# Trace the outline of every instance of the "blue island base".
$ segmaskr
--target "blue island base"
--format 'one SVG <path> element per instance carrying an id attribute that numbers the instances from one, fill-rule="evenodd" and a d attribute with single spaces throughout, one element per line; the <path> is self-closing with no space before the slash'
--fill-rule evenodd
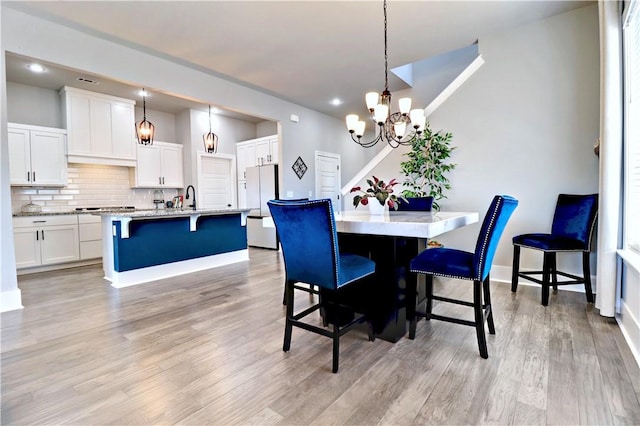
<path id="1" fill-rule="evenodd" d="M 119 288 L 167 278 L 221 266 L 237 262 L 249 260 L 246 231 L 246 213 L 242 211 L 203 211 L 181 212 L 171 214 L 152 214 L 140 212 L 125 214 L 103 215 L 103 267 L 106 279 L 110 281 L 113 287 Z"/>

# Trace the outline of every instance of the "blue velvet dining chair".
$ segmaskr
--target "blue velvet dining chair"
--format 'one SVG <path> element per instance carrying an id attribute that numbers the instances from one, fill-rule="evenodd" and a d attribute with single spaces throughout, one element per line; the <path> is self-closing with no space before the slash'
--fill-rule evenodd
<path id="1" fill-rule="evenodd" d="M 541 305 L 547 306 L 549 301 L 549 287 L 552 286 L 557 291 L 557 285 L 584 284 L 587 302 L 592 304 L 594 301 L 591 283 L 590 262 L 591 241 L 596 225 L 598 209 L 598 194 L 580 195 L 560 194 L 557 201 L 550 233 L 535 233 L 516 235 L 513 240 L 512 292 L 516 293 L 519 277 L 542 285 Z M 582 253 L 582 261 L 583 277 L 557 270 L 557 253 Z M 543 263 L 542 270 L 530 271 L 519 271 L 520 255 L 522 247 L 543 252 Z M 559 275 L 571 280 L 557 281 Z M 535 278 L 536 275 L 543 279 Z"/>
<path id="2" fill-rule="evenodd" d="M 415 339 L 417 318 L 435 319 L 475 327 L 480 356 L 486 359 L 488 355 L 484 327 L 487 322 L 490 335 L 495 333 L 490 293 L 490 269 L 501 236 L 518 202 L 514 197 L 496 194 L 484 218 L 474 252 L 470 252 L 444 247 L 426 249 L 411 260 L 409 278 L 407 282 L 407 318 L 410 323 L 409 339 Z M 473 302 L 433 295 L 433 276 L 462 280 L 473 281 Z M 432 313 L 432 304 L 433 300 L 474 307 L 474 321 L 466 320 Z M 419 305 L 425 304 L 425 312 L 416 311 L 417 299 L 417 274 L 426 274 L 426 287 L 425 298 Z"/>
<path id="3" fill-rule="evenodd" d="M 333 359 L 332 372 L 337 373 L 339 365 L 339 338 L 359 324 L 366 322 L 368 317 L 363 313 L 357 313 L 345 324 L 334 318 L 332 330 L 311 324 L 303 319 L 317 310 L 325 312 L 341 312 L 341 293 L 348 287 L 374 274 L 376 263 L 365 257 L 340 252 L 337 241 L 337 232 L 330 198 L 310 201 L 286 201 L 272 200 L 267 203 L 274 221 L 281 244 L 285 267 L 285 289 L 286 309 L 285 330 L 283 348 L 285 352 L 290 350 L 293 326 L 331 338 L 333 342 Z M 309 292 L 309 288 L 301 287 L 299 283 L 318 286 L 320 295 L 318 302 L 298 313 L 294 313 L 294 299 L 295 289 Z M 369 341 L 374 339 L 372 329 L 369 325 Z"/>

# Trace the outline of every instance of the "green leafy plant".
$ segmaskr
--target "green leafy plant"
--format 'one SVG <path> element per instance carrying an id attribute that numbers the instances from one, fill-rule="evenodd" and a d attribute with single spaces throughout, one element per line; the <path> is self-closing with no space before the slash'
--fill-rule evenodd
<path id="1" fill-rule="evenodd" d="M 434 201 L 433 207 L 437 212 L 440 207 L 437 201 L 446 198 L 445 191 L 452 188 L 446 174 L 457 166 L 448 161 L 455 147 L 449 146 L 452 138 L 452 133 L 433 132 L 427 123 L 423 133 L 412 142 L 411 150 L 402 155 L 408 157 L 406 161 L 401 162 L 401 173 L 406 176 L 403 186 L 402 196 L 411 198 L 432 196 Z"/>
<path id="2" fill-rule="evenodd" d="M 397 211 L 398 205 L 398 199 L 402 199 L 406 201 L 404 197 L 394 194 L 393 186 L 397 185 L 398 183 L 395 178 L 387 183 L 372 175 L 373 180 L 367 179 L 366 181 L 369 186 L 365 191 L 359 186 L 353 187 L 350 192 L 360 192 L 360 194 L 356 195 L 353 200 L 353 205 L 357 208 L 360 204 L 364 205 L 368 205 L 370 197 L 376 200 L 382 205 L 386 204 L 391 208 Z"/>

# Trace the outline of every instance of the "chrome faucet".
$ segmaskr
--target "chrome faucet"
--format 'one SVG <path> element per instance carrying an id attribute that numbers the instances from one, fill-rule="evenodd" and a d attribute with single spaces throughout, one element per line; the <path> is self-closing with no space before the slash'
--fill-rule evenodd
<path id="1" fill-rule="evenodd" d="M 186 195 L 185 197 L 188 201 L 189 197 L 189 189 L 191 189 L 193 194 L 193 203 L 187 206 L 193 208 L 193 210 L 196 210 L 196 202 L 195 187 L 194 189 L 193 185 L 189 185 L 186 189 Z"/>

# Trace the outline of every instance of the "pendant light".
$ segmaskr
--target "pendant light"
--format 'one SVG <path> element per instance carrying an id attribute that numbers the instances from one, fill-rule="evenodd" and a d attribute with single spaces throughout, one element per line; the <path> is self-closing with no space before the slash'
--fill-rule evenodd
<path id="1" fill-rule="evenodd" d="M 212 132 L 211 117 L 211 105 L 209 105 L 209 132 L 203 135 L 204 146 L 205 148 L 205 152 L 210 153 L 216 153 L 218 145 L 218 136 Z"/>
<path id="2" fill-rule="evenodd" d="M 375 126 L 378 126 L 377 137 L 367 142 L 362 140 L 365 130 L 365 121 L 360 120 L 357 114 L 346 115 L 346 125 L 353 141 L 366 148 L 371 147 L 383 140 L 393 148 L 403 145 L 410 145 L 415 138 L 420 136 L 424 129 L 426 122 L 426 117 L 423 109 L 411 109 L 411 98 L 403 98 L 399 100 L 399 112 L 391 112 L 391 94 L 388 88 L 387 26 L 387 2 L 384 0 L 383 4 L 384 22 L 384 42 L 385 90 L 380 94 L 372 92 L 366 94 L 365 100 Z"/>
<path id="3" fill-rule="evenodd" d="M 152 145 L 155 131 L 154 125 L 146 119 L 146 97 L 148 94 L 143 87 L 140 93 L 143 98 L 143 120 L 136 123 L 136 136 L 139 144 L 144 145 Z"/>

